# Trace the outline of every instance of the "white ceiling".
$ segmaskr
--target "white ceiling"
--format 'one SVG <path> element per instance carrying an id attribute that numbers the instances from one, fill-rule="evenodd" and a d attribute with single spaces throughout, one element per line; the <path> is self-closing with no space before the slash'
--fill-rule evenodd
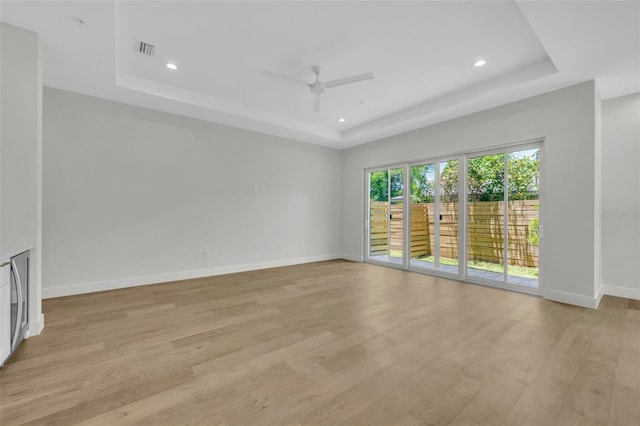
<path id="1" fill-rule="evenodd" d="M 0 20 L 38 32 L 43 40 L 44 83 L 48 86 L 336 148 L 349 147 L 595 78 L 602 97 L 606 99 L 640 91 L 640 2 L 550 1 L 387 2 L 301 1 L 280 2 L 160 1 L 2 1 Z M 321 78 L 325 81 L 372 71 L 375 79 L 329 89 L 323 96 L 321 113 L 312 112 L 313 96 L 304 85 L 263 75 L 263 70 L 285 74 L 310 84 L 315 77 L 310 68 L 318 63 L 322 68 Z M 136 51 L 140 40 L 156 45 L 154 57 L 143 56 Z M 475 69 L 472 63 L 486 58 L 487 66 Z M 173 61 L 180 69 L 171 72 L 164 65 Z"/>

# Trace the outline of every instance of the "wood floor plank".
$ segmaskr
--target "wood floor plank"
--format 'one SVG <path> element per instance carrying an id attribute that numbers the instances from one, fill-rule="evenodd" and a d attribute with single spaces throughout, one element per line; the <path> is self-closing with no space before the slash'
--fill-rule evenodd
<path id="1" fill-rule="evenodd" d="M 492 425 L 499 425 L 504 421 L 522 395 L 528 384 L 521 380 L 500 371 L 495 370 L 486 372 L 483 376 L 481 388 L 472 401 L 461 410 L 451 423 L 453 425 L 461 424 Z"/>
<path id="2" fill-rule="evenodd" d="M 635 301 L 605 296 L 598 311 L 543 300 L 535 297 L 366 264 L 343 261 L 328 261 L 45 300 L 42 304 L 47 323 L 42 335 L 28 339 L 0 372 L 0 425 L 63 425 L 367 425 L 640 425 L 640 305 Z"/>
<path id="3" fill-rule="evenodd" d="M 527 425 L 552 425 L 556 423 L 556 419 L 561 411 L 564 401 L 570 389 L 570 385 L 562 380 L 549 377 L 545 375 L 541 375 L 529 384 L 525 391 L 503 423 L 503 424 L 516 426 Z"/>
<path id="4" fill-rule="evenodd" d="M 616 372 L 615 380 L 616 384 L 623 385 L 640 391 L 640 352 L 633 351 L 626 349 L 621 350 L 615 372 Z"/>
<path id="5" fill-rule="evenodd" d="M 615 385 L 613 391 L 611 407 L 609 411 L 609 418 L 607 424 L 613 426 L 635 426 L 639 424 L 640 414 L 640 404 L 637 402 L 640 401 L 640 391 L 620 385 Z"/>

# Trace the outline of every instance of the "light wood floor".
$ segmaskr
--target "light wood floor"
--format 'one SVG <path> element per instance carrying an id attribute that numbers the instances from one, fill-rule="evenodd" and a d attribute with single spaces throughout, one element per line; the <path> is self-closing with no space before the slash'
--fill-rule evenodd
<path id="1" fill-rule="evenodd" d="M 29 339 L 0 373 L 0 424 L 95 425 L 153 424 L 170 425 L 475 425 L 640 425 L 640 302 L 606 296 L 597 311 L 550 302 L 539 298 L 359 263 L 332 261 L 48 300 L 43 303 L 47 323 L 42 335 Z"/>

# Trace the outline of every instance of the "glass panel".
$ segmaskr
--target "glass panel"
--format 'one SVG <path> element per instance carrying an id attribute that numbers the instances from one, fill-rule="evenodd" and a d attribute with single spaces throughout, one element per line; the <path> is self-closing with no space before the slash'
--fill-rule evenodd
<path id="1" fill-rule="evenodd" d="M 418 165 L 410 167 L 411 197 L 411 222 L 410 227 L 411 265 L 414 266 L 433 269 L 435 266 L 435 234 L 434 224 L 435 194 L 435 164 L 430 164 Z"/>
<path id="2" fill-rule="evenodd" d="M 404 175 L 402 168 L 398 168 L 389 170 L 389 193 L 390 213 L 389 217 L 390 227 L 390 261 L 397 263 L 402 263 L 404 238 L 403 225 L 404 211 L 403 213 Z"/>
<path id="3" fill-rule="evenodd" d="M 369 258 L 380 261 L 398 263 L 402 263 L 404 238 L 403 231 L 403 203 L 404 181 L 402 168 L 369 172 Z"/>
<path id="4" fill-rule="evenodd" d="M 459 160 L 443 161 L 439 165 L 439 212 L 440 216 L 439 229 L 439 268 L 440 270 L 456 274 L 458 273 L 458 243 L 459 221 L 458 199 L 459 177 Z"/>
<path id="5" fill-rule="evenodd" d="M 514 284 L 536 287 L 538 286 L 538 231 L 539 209 L 539 163 L 540 153 L 539 149 L 531 149 L 508 153 L 508 281 Z"/>
<path id="6" fill-rule="evenodd" d="M 389 176 L 388 170 L 369 173 L 369 204 L 370 208 L 369 215 L 370 230 L 369 247 L 369 258 L 375 258 L 381 256 L 388 259 L 389 251 L 389 206 L 388 202 Z"/>
<path id="7" fill-rule="evenodd" d="M 467 255 L 468 264 L 467 276 L 504 282 L 504 203 L 504 153 L 495 155 L 481 156 L 468 159 L 467 166 L 468 170 L 467 177 L 468 225 L 467 236 L 468 240 Z"/>

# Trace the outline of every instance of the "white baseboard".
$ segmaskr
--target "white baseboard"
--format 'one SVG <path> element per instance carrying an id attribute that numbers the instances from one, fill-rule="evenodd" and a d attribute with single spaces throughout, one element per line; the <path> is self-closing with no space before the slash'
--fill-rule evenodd
<path id="1" fill-rule="evenodd" d="M 543 289 L 542 294 L 543 298 L 554 301 L 589 308 L 596 309 L 600 300 L 602 293 L 600 293 L 600 297 L 596 296 L 595 297 L 591 297 L 555 290 Z"/>
<path id="2" fill-rule="evenodd" d="M 234 273 L 307 263 L 337 259 L 343 257 L 338 254 L 320 255 L 276 260 L 218 267 L 150 275 L 84 283 L 76 284 L 67 286 L 49 287 L 42 287 L 42 298 L 44 299 L 74 295 L 153 284 Z"/>
<path id="3" fill-rule="evenodd" d="M 363 256 L 356 256 L 346 253 L 341 253 L 339 256 L 339 258 L 355 262 L 362 262 L 365 260 L 361 257 Z"/>
<path id="4" fill-rule="evenodd" d="M 605 284 L 603 287 L 603 292 L 605 295 L 609 295 L 613 296 L 633 299 L 640 300 L 640 288 L 633 288 L 608 285 Z"/>
<path id="5" fill-rule="evenodd" d="M 596 299 L 595 310 L 598 307 L 604 295 L 604 286 L 601 285 L 597 291 L 596 294 Z"/>
<path id="6" fill-rule="evenodd" d="M 44 316 L 45 315 L 41 314 L 37 321 L 30 321 L 29 324 L 28 329 L 26 333 L 26 338 L 39 335 L 42 331 L 44 327 Z"/>

